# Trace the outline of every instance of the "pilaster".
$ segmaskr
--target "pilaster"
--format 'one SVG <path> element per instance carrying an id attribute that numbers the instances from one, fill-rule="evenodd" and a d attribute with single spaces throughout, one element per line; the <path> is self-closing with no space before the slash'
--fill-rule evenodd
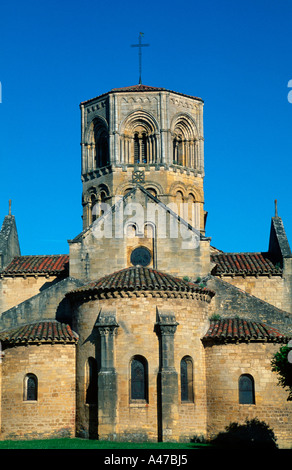
<path id="1" fill-rule="evenodd" d="M 100 338 L 100 368 L 98 376 L 98 434 L 100 439 L 114 439 L 116 431 L 117 388 L 117 380 L 114 357 L 115 337 L 116 332 L 119 325 L 117 324 L 115 310 L 102 310 L 95 325 L 98 330 Z"/>
<path id="2" fill-rule="evenodd" d="M 174 366 L 174 336 L 178 324 L 173 313 L 168 311 L 157 311 L 158 321 L 156 325 L 158 336 L 159 334 L 160 358 L 160 366 L 158 376 L 158 439 L 161 441 L 171 441 L 176 439 L 175 432 L 175 424 L 178 420 L 178 376 Z"/>

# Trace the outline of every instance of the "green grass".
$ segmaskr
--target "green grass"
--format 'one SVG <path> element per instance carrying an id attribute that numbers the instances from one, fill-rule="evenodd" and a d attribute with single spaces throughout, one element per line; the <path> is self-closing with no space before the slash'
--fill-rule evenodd
<path id="1" fill-rule="evenodd" d="M 59 439 L 33 440 L 12 440 L 0 441 L 0 449 L 167 449 L 171 450 L 180 449 L 193 449 L 207 446 L 205 444 L 187 443 L 151 443 L 147 442 L 143 443 L 117 442 L 108 441 L 90 440 L 75 438 L 63 438 Z"/>

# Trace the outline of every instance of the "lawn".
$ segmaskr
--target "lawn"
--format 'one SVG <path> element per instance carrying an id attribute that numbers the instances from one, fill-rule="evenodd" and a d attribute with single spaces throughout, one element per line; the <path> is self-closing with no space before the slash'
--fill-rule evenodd
<path id="1" fill-rule="evenodd" d="M 76 438 L 63 438 L 59 439 L 33 440 L 12 440 L 0 441 L 0 450 L 3 449 L 154 449 L 183 450 L 183 449 L 190 450 L 192 449 L 206 447 L 206 444 L 188 443 L 141 443 L 119 442 L 91 440 Z"/>

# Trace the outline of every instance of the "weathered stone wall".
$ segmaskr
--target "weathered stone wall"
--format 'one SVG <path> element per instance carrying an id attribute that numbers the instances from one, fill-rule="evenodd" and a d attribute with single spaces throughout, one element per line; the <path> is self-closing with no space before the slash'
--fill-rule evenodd
<path id="1" fill-rule="evenodd" d="M 144 226 L 143 222 L 136 237 L 129 238 L 120 231 L 118 237 L 116 230 L 116 213 L 104 216 L 104 222 L 100 219 L 86 232 L 70 243 L 70 276 L 83 280 L 96 280 L 103 276 L 130 266 L 130 256 L 131 250 L 138 246 L 143 245 L 150 248 L 152 255 L 151 267 L 178 276 L 188 276 L 192 278 L 208 274 L 210 269 L 210 240 L 206 238 L 199 240 L 199 234 L 188 229 L 187 225 L 180 221 L 172 214 L 167 212 L 152 201 L 138 188 L 136 192 L 126 203 L 139 204 L 139 207 L 146 209 L 144 222 L 147 223 L 147 216 L 146 207 L 148 202 L 157 209 L 155 222 L 156 226 L 154 238 L 150 240 L 143 237 Z M 125 228 L 130 222 L 132 212 L 125 217 Z M 133 208 L 133 217 L 136 212 Z"/>
<path id="2" fill-rule="evenodd" d="M 49 344 L 51 345 L 38 345 L 20 346 L 5 350 L 5 355 L 2 361 L 1 422 L 2 422 L 1 439 L 23 439 L 57 437 L 75 437 L 75 345 Z M 24 401 L 24 386 L 25 376 L 29 373 L 36 374 L 38 381 L 38 396 L 37 401 Z"/>
<path id="3" fill-rule="evenodd" d="M 289 309 L 290 305 L 287 305 L 287 300 L 289 293 L 288 287 L 283 277 L 279 276 L 257 276 L 259 277 L 251 276 L 242 277 L 244 276 L 224 276 L 223 280 L 247 293 L 273 305 L 280 309 L 290 311 Z"/>
<path id="4" fill-rule="evenodd" d="M 5 311 L 9 309 L 18 305 L 28 299 L 38 294 L 42 291 L 51 286 L 57 278 L 56 276 L 18 276 L 16 277 L 3 277 L 0 280 L 0 314 Z"/>
<path id="5" fill-rule="evenodd" d="M 140 165 L 138 170 L 143 172 L 145 181 L 142 183 L 146 190 L 154 190 L 157 196 L 161 202 L 167 205 L 171 203 L 178 203 L 177 194 L 179 191 L 183 198 L 180 202 L 189 203 L 189 195 L 193 195 L 194 199 L 199 206 L 199 213 L 200 213 L 198 229 L 204 230 L 204 201 L 203 178 L 194 174 L 186 168 L 178 168 L 174 167 L 166 168 L 163 166 L 151 165 Z M 114 167 L 109 174 L 102 175 L 98 178 L 83 182 L 84 199 L 90 190 L 95 189 L 98 195 L 100 189 L 105 188 L 108 195 L 105 202 L 111 206 L 116 202 L 116 198 L 120 196 L 124 196 L 126 192 L 133 188 L 136 184 L 132 181 L 133 173 L 138 167 L 124 168 Z M 85 229 L 92 220 L 87 212 L 88 207 L 84 205 L 84 212 L 83 217 Z M 190 217 L 188 223 L 194 223 Z M 187 218 L 186 214 L 183 215 Z"/>
<path id="6" fill-rule="evenodd" d="M 181 298 L 168 298 L 167 294 L 157 294 L 145 293 L 139 297 L 134 294 L 126 294 L 121 297 L 101 300 L 92 300 L 82 303 L 75 312 L 73 328 L 80 336 L 77 348 L 77 381 L 78 385 L 77 406 L 77 432 L 88 436 L 90 427 L 90 406 L 85 404 L 85 378 L 86 362 L 90 356 L 99 359 L 98 354 L 103 354 L 95 325 L 99 314 L 104 310 L 114 312 L 118 326 L 114 337 L 113 348 L 114 365 L 117 381 L 115 426 L 110 437 L 107 433 L 110 428 L 109 423 L 106 427 L 103 418 L 102 403 L 99 403 L 99 438 L 111 438 L 123 440 L 157 440 L 161 423 L 158 408 L 165 397 L 159 397 L 158 376 L 161 366 L 160 338 L 156 327 L 158 311 L 172 311 L 178 324 L 173 337 L 174 359 L 174 370 L 177 375 L 178 400 L 172 405 L 173 413 L 167 418 L 172 420 L 172 426 L 168 428 L 163 440 L 178 440 L 191 438 L 197 434 L 206 434 L 206 397 L 204 349 L 200 340 L 208 322 L 208 303 L 199 299 Z M 146 358 L 148 365 L 148 401 L 144 402 L 130 401 L 130 361 L 136 354 Z M 180 394 L 180 361 L 186 355 L 192 357 L 194 372 L 194 403 L 181 403 Z M 91 418 L 96 421 L 96 415 Z"/>
<path id="7" fill-rule="evenodd" d="M 8 329 L 22 324 L 29 323 L 43 319 L 55 319 L 65 321 L 70 320 L 71 312 L 66 300 L 64 297 L 67 292 L 81 285 L 81 282 L 74 279 L 68 278 L 53 285 L 42 292 L 17 305 L 2 313 L 0 317 L 0 330 Z"/>
<path id="8" fill-rule="evenodd" d="M 277 329 L 283 333 L 290 334 L 292 333 L 292 315 L 254 296 L 248 294 L 244 291 L 223 280 L 213 276 L 207 283 L 208 287 L 216 292 L 216 294 L 212 302 L 212 313 L 217 314 L 223 317 L 232 317 L 237 316 L 261 322 Z"/>
<path id="9" fill-rule="evenodd" d="M 292 447 L 292 403 L 287 401 L 287 392 L 278 385 L 277 374 L 271 371 L 271 360 L 273 356 L 279 349 L 280 345 L 276 343 L 251 343 L 225 344 L 220 344 L 206 347 L 205 351 L 206 359 L 206 374 L 208 417 L 208 437 L 214 437 L 217 433 L 225 431 L 225 427 L 234 422 L 244 424 L 245 420 L 256 418 L 270 426 L 274 432 L 277 439 L 278 447 Z M 249 374 L 254 377 L 255 387 L 255 405 L 239 404 L 238 380 L 241 374 Z"/>

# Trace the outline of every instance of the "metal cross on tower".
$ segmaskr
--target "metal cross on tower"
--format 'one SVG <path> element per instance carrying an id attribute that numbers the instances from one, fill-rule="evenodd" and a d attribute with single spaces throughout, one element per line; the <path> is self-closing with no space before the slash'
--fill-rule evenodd
<path id="1" fill-rule="evenodd" d="M 143 47 L 147 47 L 150 45 L 148 44 L 143 44 L 141 43 L 141 39 L 144 35 L 145 34 L 140 32 L 139 35 L 139 44 L 135 44 L 130 46 L 133 47 L 139 47 L 139 84 L 142 84 L 142 53 L 141 48 Z"/>

